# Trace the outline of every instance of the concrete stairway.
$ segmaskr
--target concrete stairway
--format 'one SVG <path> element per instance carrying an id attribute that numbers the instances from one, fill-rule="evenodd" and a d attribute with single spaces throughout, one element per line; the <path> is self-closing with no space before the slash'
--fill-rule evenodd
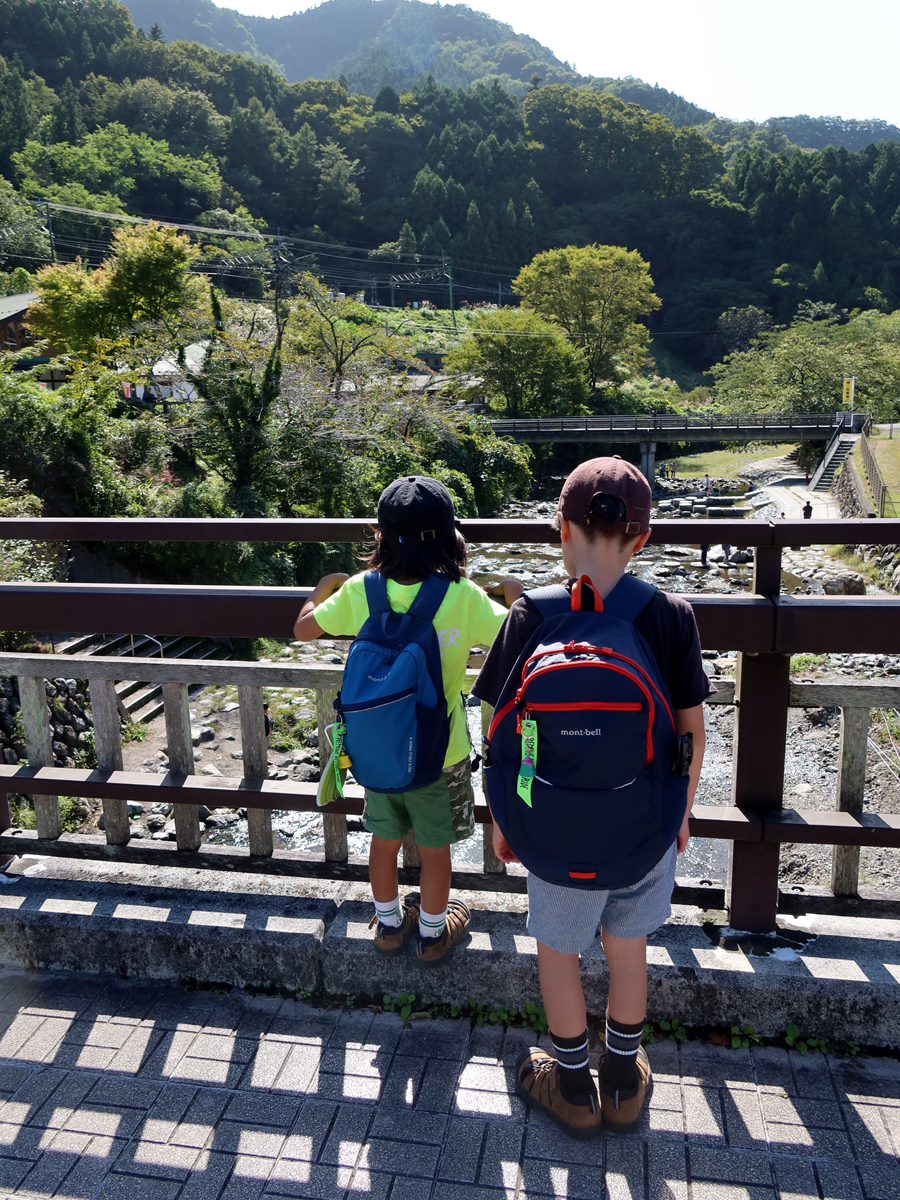
<path id="1" fill-rule="evenodd" d="M 127 659 L 162 657 L 166 659 L 190 658 L 200 660 L 212 658 L 222 660 L 233 658 L 232 651 L 223 645 L 204 637 L 152 637 L 148 635 L 117 635 L 88 634 L 75 636 L 57 645 L 58 653 L 94 655 Z M 127 670 L 138 678 L 122 680 L 116 684 L 116 693 L 123 706 L 134 721 L 147 723 L 163 711 L 162 684 L 149 684 L 139 678 L 140 670 L 132 670 L 130 663 Z"/>
<path id="2" fill-rule="evenodd" d="M 854 446 L 858 438 L 851 436 L 842 436 L 824 470 L 812 489 L 816 492 L 829 492 L 835 476 L 837 472 Z"/>

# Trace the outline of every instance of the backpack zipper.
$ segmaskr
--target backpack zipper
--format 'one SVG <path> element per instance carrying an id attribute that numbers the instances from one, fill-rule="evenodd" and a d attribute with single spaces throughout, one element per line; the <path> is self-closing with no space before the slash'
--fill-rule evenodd
<path id="1" fill-rule="evenodd" d="M 367 711 L 392 704 L 415 694 L 418 690 L 415 685 L 403 691 L 380 699 L 376 702 L 364 702 L 353 704 L 343 704 L 341 711 L 344 713 L 349 713 L 363 711 Z"/>

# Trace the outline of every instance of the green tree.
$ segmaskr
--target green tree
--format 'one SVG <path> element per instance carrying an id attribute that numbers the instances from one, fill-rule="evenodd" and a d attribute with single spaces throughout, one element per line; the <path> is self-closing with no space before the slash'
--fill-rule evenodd
<path id="1" fill-rule="evenodd" d="M 200 253 L 183 234 L 152 222 L 115 231 L 111 254 L 97 271 L 89 271 L 80 259 L 73 263 L 48 266 L 38 272 L 36 285 L 40 300 L 29 311 L 29 324 L 38 337 L 47 340 L 55 350 L 88 357 L 95 353 L 99 340 L 117 337 L 143 321 L 167 324 L 170 333 L 174 332 L 174 321 L 192 304 L 200 302 L 201 282 L 190 272 Z"/>
<path id="2" fill-rule="evenodd" d="M 475 376 L 483 381 L 481 390 L 501 403 L 508 417 L 577 413 L 589 398 L 582 352 L 571 344 L 557 326 L 534 312 L 519 308 L 501 308 L 480 313 L 467 326 L 462 340 L 445 358 L 445 370 L 464 376 Z M 463 395 L 467 390 L 467 380 L 461 380 Z"/>
<path id="3" fill-rule="evenodd" d="M 514 291 L 521 296 L 524 305 L 557 324 L 573 344 L 582 349 L 591 386 L 619 380 L 625 372 L 639 368 L 646 356 L 648 330 L 637 318 L 660 307 L 661 302 L 654 292 L 649 266 L 638 252 L 615 246 L 594 245 L 582 247 L 572 246 L 540 253 L 520 271 L 513 283 Z"/>

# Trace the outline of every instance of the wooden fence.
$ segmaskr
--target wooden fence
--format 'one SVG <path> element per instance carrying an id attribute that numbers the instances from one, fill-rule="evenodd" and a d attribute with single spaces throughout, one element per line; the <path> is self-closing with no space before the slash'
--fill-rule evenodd
<path id="1" fill-rule="evenodd" d="M 874 503 L 878 518 L 884 518 L 888 490 L 866 434 L 861 433 L 861 449 L 867 479 Z"/>

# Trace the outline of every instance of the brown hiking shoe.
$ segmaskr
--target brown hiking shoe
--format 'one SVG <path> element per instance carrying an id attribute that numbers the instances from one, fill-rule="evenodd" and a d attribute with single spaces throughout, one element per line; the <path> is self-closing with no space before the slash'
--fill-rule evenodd
<path id="1" fill-rule="evenodd" d="M 591 1096 L 589 1105 L 577 1105 L 568 1103 L 562 1096 L 559 1085 L 557 1060 L 539 1049 L 532 1047 L 519 1061 L 516 1068 L 516 1093 L 527 1103 L 545 1112 L 573 1138 L 584 1139 L 596 1136 L 602 1132 L 603 1122 L 600 1107 L 595 1096 Z"/>
<path id="2" fill-rule="evenodd" d="M 629 1133 L 634 1131 L 640 1123 L 643 1106 L 649 1090 L 652 1089 L 652 1071 L 645 1051 L 642 1046 L 638 1052 L 636 1063 L 638 1074 L 638 1092 L 629 1099 L 620 1100 L 618 1091 L 611 1095 L 605 1092 L 602 1081 L 602 1067 L 606 1054 L 602 1054 L 599 1061 L 600 1101 L 604 1124 L 608 1131 L 614 1133 Z"/>
<path id="3" fill-rule="evenodd" d="M 420 901 L 419 893 L 409 893 L 402 899 L 403 915 L 403 923 L 398 927 L 386 925 L 379 921 L 377 912 L 369 922 L 370 929 L 377 925 L 373 943 L 376 951 L 385 957 L 395 957 L 402 953 L 406 942 L 418 928 Z"/>
<path id="4" fill-rule="evenodd" d="M 452 899 L 448 901 L 446 925 L 441 935 L 436 938 L 419 938 L 416 947 L 416 956 L 422 966 L 431 967 L 438 965 L 458 942 L 468 933 L 471 922 L 470 910 L 463 902 Z"/>

